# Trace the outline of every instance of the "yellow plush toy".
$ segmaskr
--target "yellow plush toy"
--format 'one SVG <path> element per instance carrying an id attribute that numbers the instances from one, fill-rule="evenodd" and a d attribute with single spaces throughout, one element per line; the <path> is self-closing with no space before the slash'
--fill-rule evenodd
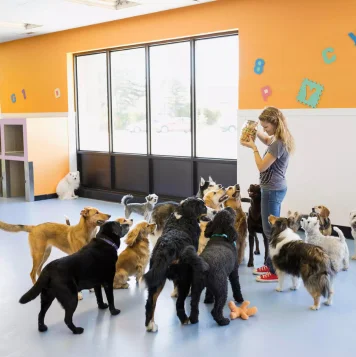
<path id="1" fill-rule="evenodd" d="M 245 320 L 249 319 L 249 316 L 252 316 L 256 314 L 258 310 L 257 311 L 257 307 L 247 308 L 250 304 L 250 302 L 248 301 L 244 301 L 241 306 L 242 307 L 237 307 L 233 301 L 229 301 L 228 305 L 231 311 L 230 316 L 232 320 L 240 317 Z"/>

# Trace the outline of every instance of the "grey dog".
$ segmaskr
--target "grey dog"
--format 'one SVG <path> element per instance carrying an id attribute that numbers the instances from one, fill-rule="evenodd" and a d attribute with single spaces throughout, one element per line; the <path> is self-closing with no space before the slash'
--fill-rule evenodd
<path id="1" fill-rule="evenodd" d="M 121 202 L 125 207 L 125 218 L 128 219 L 133 212 L 143 216 L 144 220 L 149 221 L 152 211 L 154 207 L 158 200 L 158 196 L 155 194 L 149 194 L 149 195 L 145 197 L 146 201 L 145 203 L 127 203 L 134 198 L 133 197 L 130 193 L 129 195 L 125 195 L 122 199 Z"/>

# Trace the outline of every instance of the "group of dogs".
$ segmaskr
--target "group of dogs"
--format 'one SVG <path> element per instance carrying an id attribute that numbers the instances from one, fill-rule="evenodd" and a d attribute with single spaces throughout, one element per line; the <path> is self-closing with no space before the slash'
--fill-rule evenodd
<path id="1" fill-rule="evenodd" d="M 122 200 L 126 216 L 109 222 L 110 215 L 88 206 L 82 210 L 78 225 L 51 223 L 45 223 L 35 226 L 8 224 L 0 221 L 0 229 L 10 232 L 28 232 L 33 265 L 30 275 L 34 285 L 19 301 L 24 304 L 41 295 L 41 308 L 38 318 L 38 328 L 40 332 L 48 330 L 43 319 L 55 297 L 65 309 L 65 323 L 74 334 L 81 334 L 85 329 L 74 326 L 73 317 L 82 289 L 94 289 L 99 309 L 109 309 L 113 316 L 121 312 L 115 307 L 113 289 L 128 288 L 129 277 L 136 277 L 136 282 L 146 286 L 148 290 L 145 324 L 147 331 L 158 331 L 154 316 L 158 297 L 163 289 L 167 279 L 172 280 L 175 286 L 172 296 L 177 297 L 176 305 L 177 315 L 182 324 L 197 323 L 199 318 L 199 303 L 202 291 L 206 288 L 204 303 L 215 303 L 211 313 L 218 325 L 227 325 L 231 321 L 223 315 L 223 309 L 226 304 L 229 280 L 236 303 L 243 303 L 238 268 L 244 258 L 247 236 L 250 248 L 248 266 L 253 266 L 253 254 L 260 254 L 257 232 L 263 234 L 261 214 L 261 190 L 259 185 L 250 185 L 247 198 L 242 198 L 238 184 L 224 188 L 210 177 L 206 182 L 202 177 L 197 195 L 178 202 L 168 202 L 158 203 L 158 196 L 154 194 L 148 195 L 145 203 L 128 203 L 132 196 L 125 196 Z M 347 270 L 349 266 L 349 253 L 343 233 L 335 226 L 338 237 L 331 236 L 332 229 L 328 209 L 323 206 L 315 206 L 310 215 L 288 212 L 287 218 L 268 217 L 273 230 L 270 241 L 264 236 L 265 260 L 269 254 L 279 277 L 277 291 L 282 291 L 285 275 L 292 275 L 292 290 L 298 289 L 301 279 L 314 300 L 313 310 L 319 309 L 321 296 L 325 297 L 327 306 L 332 303 L 334 277 L 341 270 Z M 69 255 L 53 261 L 42 270 L 51 252 L 52 245 Z M 351 258 L 356 259 L 356 211 L 350 214 L 350 222 L 355 242 L 355 255 Z M 134 225 L 130 215 L 134 212 L 143 216 L 144 220 Z M 191 311 L 188 318 L 185 309 L 185 300 L 191 293 Z M 125 236 L 126 248 L 117 256 L 121 238 Z M 251 202 L 247 215 L 243 211 L 241 202 Z M 307 233 L 304 241 L 297 232 L 301 227 Z M 108 304 L 103 301 L 102 286 L 105 292 Z"/>

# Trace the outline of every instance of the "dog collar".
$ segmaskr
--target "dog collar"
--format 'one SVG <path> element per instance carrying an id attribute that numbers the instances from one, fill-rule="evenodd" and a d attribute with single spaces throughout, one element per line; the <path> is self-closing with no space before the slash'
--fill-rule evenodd
<path id="1" fill-rule="evenodd" d="M 214 234 L 210 237 L 222 237 L 227 238 L 229 237 L 225 234 Z"/>
<path id="2" fill-rule="evenodd" d="M 119 250 L 119 249 L 116 244 L 104 238 L 98 238 L 104 241 L 113 247 L 117 250 Z"/>
<path id="3" fill-rule="evenodd" d="M 211 238 L 216 237 L 223 237 L 227 239 L 228 239 L 228 236 L 225 234 L 213 234 L 211 237 Z M 234 242 L 235 248 L 236 246 L 236 242 Z"/>

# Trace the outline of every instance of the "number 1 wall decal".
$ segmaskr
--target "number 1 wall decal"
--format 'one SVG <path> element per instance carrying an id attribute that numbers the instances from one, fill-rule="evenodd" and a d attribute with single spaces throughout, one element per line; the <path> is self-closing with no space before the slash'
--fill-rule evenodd
<path id="1" fill-rule="evenodd" d="M 27 96 L 26 98 L 26 94 L 25 89 L 22 89 L 22 93 L 25 100 L 26 100 Z"/>
<path id="2" fill-rule="evenodd" d="M 324 88 L 324 86 L 308 79 L 304 79 L 301 86 L 296 100 L 303 104 L 307 105 L 314 108 L 317 106 Z"/>

